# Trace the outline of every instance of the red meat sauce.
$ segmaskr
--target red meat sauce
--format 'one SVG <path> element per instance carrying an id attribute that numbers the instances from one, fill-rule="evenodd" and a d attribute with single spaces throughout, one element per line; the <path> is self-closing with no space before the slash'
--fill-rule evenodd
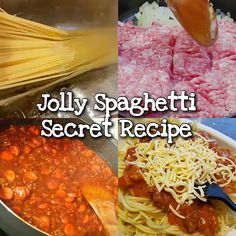
<path id="1" fill-rule="evenodd" d="M 170 205 L 176 209 L 178 204 L 172 196 L 172 195 L 164 190 L 160 192 L 154 187 L 149 187 L 145 181 L 142 174 L 142 170 L 138 167 L 130 164 L 125 168 L 123 176 L 119 178 L 119 187 L 124 190 L 129 192 L 133 195 L 139 197 L 146 197 L 151 199 L 153 203 L 157 208 L 162 209 L 166 211 L 168 215 L 168 219 L 169 223 L 173 225 L 177 225 L 183 232 L 191 234 L 198 232 L 206 236 L 212 236 L 216 235 L 219 229 L 219 224 L 216 212 L 213 205 L 209 202 L 205 203 L 199 200 L 194 200 L 193 204 L 190 205 L 186 204 L 180 206 L 177 212 L 181 215 L 185 217 L 185 219 L 182 219 L 175 215 L 169 208 Z M 209 147 L 219 154 L 219 155 L 224 156 L 234 161 L 236 159 L 231 155 L 229 150 L 220 148 L 217 143 L 214 141 L 209 143 Z M 135 147 L 128 149 L 124 160 L 131 162 L 137 159 L 135 155 Z M 232 183 L 224 188 L 224 192 L 225 191 L 230 194 L 232 193 L 236 193 L 235 185 Z M 206 132 L 198 132 L 207 139 L 211 139 L 210 135 Z M 151 138 L 147 137 L 140 139 L 140 143 L 146 142 L 150 142 Z M 225 181 L 221 175 L 218 179 L 222 179 L 222 183 Z M 231 162 L 225 161 L 224 164 L 228 164 Z M 192 138 L 198 138 L 196 136 Z"/>
<path id="2" fill-rule="evenodd" d="M 66 138 L 60 139 L 53 138 L 47 139 L 40 136 L 40 127 L 36 126 L 13 126 L 0 132 L 0 199 L 17 214 L 29 223 L 50 234 L 56 236 L 101 236 L 106 235 L 103 226 L 81 192 L 78 181 L 78 171 L 89 169 L 89 174 L 94 176 L 103 175 L 102 181 L 96 184 L 111 192 L 117 200 L 117 178 L 113 173 L 109 166 L 94 152 L 87 147 L 83 142 Z"/>

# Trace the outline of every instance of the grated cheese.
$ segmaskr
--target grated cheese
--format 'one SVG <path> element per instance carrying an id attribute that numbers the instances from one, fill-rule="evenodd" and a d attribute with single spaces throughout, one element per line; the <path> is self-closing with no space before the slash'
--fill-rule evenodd
<path id="1" fill-rule="evenodd" d="M 171 204 L 170 203 L 169 208 L 177 217 L 178 217 L 182 219 L 185 219 L 185 217 L 181 215 L 173 208 Z"/>
<path id="2" fill-rule="evenodd" d="M 138 166 L 142 169 L 142 173 L 145 180 L 149 186 L 155 186 L 160 193 L 163 190 L 170 193 L 179 205 L 186 203 L 191 205 L 194 199 L 199 199 L 206 202 L 206 198 L 204 194 L 204 189 L 206 185 L 219 181 L 217 175 L 221 174 L 226 181 L 222 184 L 219 185 L 223 187 L 227 185 L 232 181 L 236 181 L 236 166 L 233 161 L 225 157 L 220 156 L 211 149 L 209 147 L 209 141 L 199 135 L 199 138 L 195 140 L 190 140 L 192 139 L 185 140 L 180 137 L 176 139 L 173 145 L 168 144 L 166 139 L 154 139 L 148 143 L 135 143 L 135 153 L 137 160 L 133 162 L 128 162 L 129 164 Z M 228 160 L 229 165 L 217 164 L 217 160 Z"/>

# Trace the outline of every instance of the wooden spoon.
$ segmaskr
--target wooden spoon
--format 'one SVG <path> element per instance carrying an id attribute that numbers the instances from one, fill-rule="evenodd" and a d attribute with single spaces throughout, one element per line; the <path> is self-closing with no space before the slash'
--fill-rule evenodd
<path id="1" fill-rule="evenodd" d="M 82 177 L 79 181 L 81 190 L 84 196 L 97 215 L 100 221 L 103 225 L 106 232 L 107 236 L 117 236 L 118 232 L 117 229 L 117 223 L 116 208 L 114 200 L 112 195 L 107 191 L 103 188 L 90 182 L 86 176 L 86 182 L 82 180 Z"/>
<path id="2" fill-rule="evenodd" d="M 84 196 L 97 215 L 99 220 L 103 224 L 105 232 L 106 232 L 106 236 L 117 236 L 118 233 L 117 228 L 117 217 L 116 213 L 117 199 L 117 194 L 114 193 L 114 190 L 117 189 L 117 185 L 116 181 L 109 181 L 110 180 L 116 176 L 113 176 L 111 169 L 101 161 L 97 155 L 91 155 L 88 157 L 82 156 L 78 158 L 79 162 L 83 163 L 83 167 L 78 172 L 77 179 L 78 177 L 79 186 Z M 96 174 L 92 171 L 93 163 L 96 163 L 96 165 L 100 166 L 101 170 Z M 107 181 L 111 182 L 109 184 L 108 186 Z"/>
<path id="3" fill-rule="evenodd" d="M 173 13 L 181 24 L 197 43 L 204 46 L 211 46 L 217 38 L 218 34 L 218 26 L 216 18 L 216 15 L 212 6 L 208 0 L 167 0 L 167 3 Z"/>

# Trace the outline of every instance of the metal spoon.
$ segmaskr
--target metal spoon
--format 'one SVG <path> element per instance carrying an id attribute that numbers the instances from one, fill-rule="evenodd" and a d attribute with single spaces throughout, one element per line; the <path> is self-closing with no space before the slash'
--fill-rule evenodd
<path id="1" fill-rule="evenodd" d="M 227 193 L 225 193 L 223 189 L 217 184 L 216 183 L 212 183 L 206 187 L 204 191 L 207 198 L 210 198 L 219 200 L 223 202 L 234 211 L 236 211 L 236 205 L 232 200 Z"/>
<path id="2" fill-rule="evenodd" d="M 205 46 L 211 46 L 217 38 L 218 34 L 218 26 L 215 12 L 209 0 L 167 0 L 168 5 L 178 20 L 185 29 L 198 44 Z"/>

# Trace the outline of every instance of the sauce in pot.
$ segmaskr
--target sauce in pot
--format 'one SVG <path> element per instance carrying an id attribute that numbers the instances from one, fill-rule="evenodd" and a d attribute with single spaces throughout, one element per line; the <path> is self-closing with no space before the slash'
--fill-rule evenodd
<path id="1" fill-rule="evenodd" d="M 106 235 L 103 226 L 81 192 L 78 180 L 78 175 L 79 171 L 88 167 L 90 171 L 89 176 L 94 175 L 95 180 L 97 175 L 102 176 L 102 181 L 96 184 L 113 194 L 115 199 L 117 199 L 117 178 L 109 166 L 93 151 L 88 148 L 82 141 L 73 139 L 63 138 L 60 139 L 52 138 L 47 139 L 40 136 L 40 127 L 34 126 L 12 126 L 8 129 L 1 131 L 0 136 L 0 199 L 18 215 L 31 224 L 51 235 L 60 236 L 81 236 L 85 235 L 98 236 Z"/>

